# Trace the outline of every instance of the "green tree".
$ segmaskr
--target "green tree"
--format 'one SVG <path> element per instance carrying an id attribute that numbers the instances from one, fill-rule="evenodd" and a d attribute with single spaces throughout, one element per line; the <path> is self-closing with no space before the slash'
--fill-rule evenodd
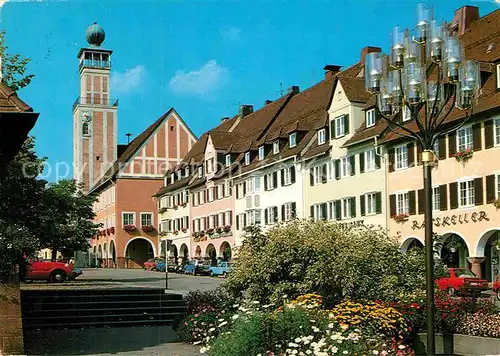
<path id="1" fill-rule="evenodd" d="M 29 85 L 34 76 L 33 74 L 27 74 L 27 66 L 31 59 L 29 58 L 24 58 L 19 54 L 13 54 L 9 53 L 5 40 L 5 31 L 1 30 L 0 33 L 0 56 L 2 60 L 2 74 L 3 76 L 2 81 L 13 90 L 16 91 Z"/>
<path id="2" fill-rule="evenodd" d="M 46 181 L 35 178 L 42 172 L 44 159 L 37 156 L 34 150 L 34 139 L 29 137 L 13 160 L 6 168 L 5 174 L 0 175 L 0 222 L 0 275 L 10 275 L 15 271 L 16 265 L 22 265 L 25 256 L 33 256 L 39 247 L 39 237 L 43 234 L 42 217 Z"/>
<path id="3" fill-rule="evenodd" d="M 42 221 L 42 225 L 44 228 L 44 233 L 40 238 L 41 248 L 50 248 L 52 251 L 52 259 L 55 259 L 58 250 L 65 256 L 69 256 L 75 251 L 83 251 L 90 247 L 89 242 L 90 238 L 96 234 L 97 230 L 100 225 L 93 222 L 95 215 L 93 211 L 93 205 L 97 199 L 95 195 L 87 195 L 83 193 L 81 184 L 79 184 L 74 180 L 60 180 L 60 182 L 49 184 L 45 191 L 44 200 L 44 211 Z"/>

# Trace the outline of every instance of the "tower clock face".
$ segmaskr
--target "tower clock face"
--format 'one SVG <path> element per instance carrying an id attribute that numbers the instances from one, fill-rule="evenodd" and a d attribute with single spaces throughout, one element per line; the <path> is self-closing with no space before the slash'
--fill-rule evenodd
<path id="1" fill-rule="evenodd" d="M 90 112 L 85 112 L 87 111 L 83 112 L 82 111 L 81 117 L 83 122 L 89 122 L 91 120 L 91 116 Z"/>

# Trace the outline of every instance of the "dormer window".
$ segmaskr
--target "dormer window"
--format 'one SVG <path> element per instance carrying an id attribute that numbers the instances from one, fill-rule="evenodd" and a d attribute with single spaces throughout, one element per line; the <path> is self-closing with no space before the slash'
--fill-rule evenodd
<path id="1" fill-rule="evenodd" d="M 327 129 L 323 128 L 319 130 L 318 131 L 318 144 L 320 145 L 325 143 L 326 141 L 326 130 Z"/>
<path id="2" fill-rule="evenodd" d="M 246 152 L 245 155 L 245 165 L 249 165 L 250 163 L 250 152 Z"/>
<path id="3" fill-rule="evenodd" d="M 405 106 L 402 115 L 402 120 L 403 122 L 407 121 L 411 119 L 411 111 L 409 107 L 407 106 Z"/>
<path id="4" fill-rule="evenodd" d="M 375 125 L 375 109 L 369 109 L 371 110 L 367 110 L 365 114 L 366 116 L 366 126 L 367 128 L 371 127 Z"/>
<path id="5" fill-rule="evenodd" d="M 171 182 L 172 184 L 175 180 L 175 173 L 171 173 Z"/>
<path id="6" fill-rule="evenodd" d="M 259 160 L 263 160 L 265 156 L 265 150 L 264 146 L 260 146 L 259 149 L 258 156 L 259 154 Z"/>
<path id="7" fill-rule="evenodd" d="M 296 138 L 297 140 L 297 135 L 294 131 L 294 133 L 290 134 L 289 139 L 289 144 L 290 148 L 292 148 L 296 146 L 297 145 Z"/>
<path id="8" fill-rule="evenodd" d="M 496 68 L 497 80 L 497 89 L 500 89 L 500 64 L 497 64 Z"/>
<path id="9" fill-rule="evenodd" d="M 168 184 L 168 177 L 164 177 L 164 186 L 167 186 Z"/>
<path id="10" fill-rule="evenodd" d="M 185 173 L 185 177 L 189 177 L 189 167 L 186 167 L 184 171 Z"/>
<path id="11" fill-rule="evenodd" d="M 228 153 L 225 157 L 225 163 L 226 167 L 229 167 L 231 164 L 231 155 L 229 154 Z"/>
<path id="12" fill-rule="evenodd" d="M 180 170 L 177 172 L 178 180 L 182 179 L 182 170 Z"/>
<path id="13" fill-rule="evenodd" d="M 201 166 L 199 167 L 198 168 L 198 178 L 202 178 L 203 176 L 203 167 Z"/>
<path id="14" fill-rule="evenodd" d="M 279 145 L 279 141 L 277 140 L 273 142 L 273 154 L 278 154 L 280 149 Z"/>

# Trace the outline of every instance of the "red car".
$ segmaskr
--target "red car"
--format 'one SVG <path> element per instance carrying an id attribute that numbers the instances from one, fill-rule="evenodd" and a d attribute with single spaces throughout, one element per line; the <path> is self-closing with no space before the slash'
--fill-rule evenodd
<path id="1" fill-rule="evenodd" d="M 497 280 L 493 282 L 493 290 L 496 294 L 498 300 L 500 301 L 500 279 L 497 279 Z"/>
<path id="2" fill-rule="evenodd" d="M 45 261 L 37 259 L 31 259 L 27 268 L 26 280 L 46 280 L 49 282 L 55 282 L 59 283 L 64 281 L 69 278 L 71 279 L 74 273 L 73 264 L 65 263 L 61 262 Z"/>
<path id="3" fill-rule="evenodd" d="M 150 258 L 149 260 L 144 263 L 144 269 L 152 271 L 157 270 L 157 263 L 161 260 L 158 258 Z"/>
<path id="4" fill-rule="evenodd" d="M 483 291 L 488 289 L 488 281 L 480 278 L 475 275 L 471 270 L 463 268 L 448 268 L 448 275 L 436 281 L 436 283 L 440 290 L 447 291 L 449 295 L 464 294 L 479 294 Z"/>

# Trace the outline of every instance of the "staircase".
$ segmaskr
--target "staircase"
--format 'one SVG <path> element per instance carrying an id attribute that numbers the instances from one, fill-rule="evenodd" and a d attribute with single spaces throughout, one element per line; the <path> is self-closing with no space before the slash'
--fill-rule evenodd
<path id="1" fill-rule="evenodd" d="M 163 289 L 75 289 L 71 290 L 21 290 L 21 303 L 24 329 L 71 328 L 84 328 L 122 326 L 167 325 L 171 325 L 174 319 L 183 314 L 186 309 L 186 304 L 181 294 L 165 294 Z"/>

